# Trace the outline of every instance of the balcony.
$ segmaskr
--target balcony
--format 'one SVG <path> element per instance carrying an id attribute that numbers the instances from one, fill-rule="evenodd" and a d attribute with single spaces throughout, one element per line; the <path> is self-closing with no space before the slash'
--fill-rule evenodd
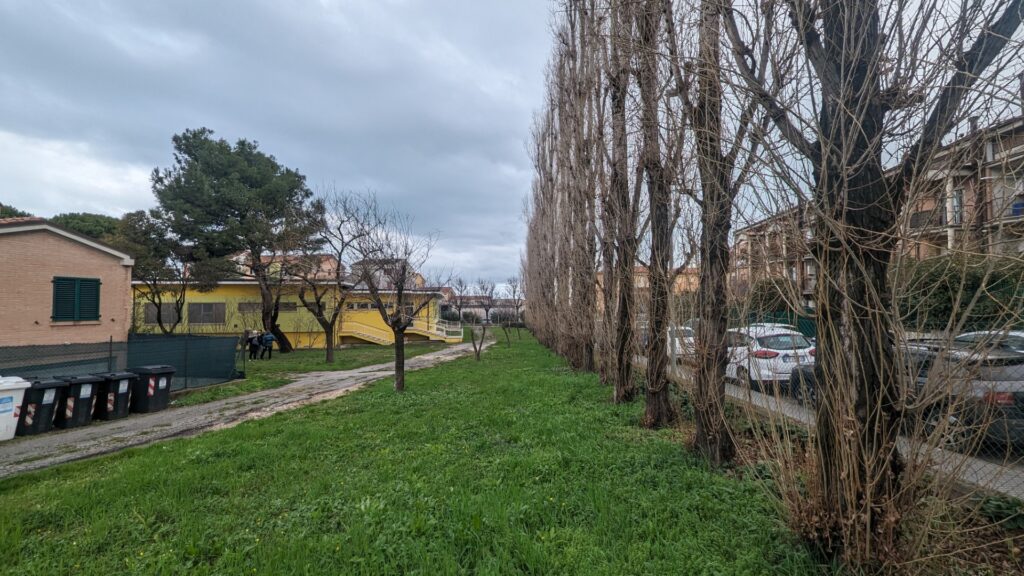
<path id="1" fill-rule="evenodd" d="M 1024 219 L 1024 196 L 1016 196 L 1018 197 L 1000 199 L 995 202 L 988 203 L 992 208 L 996 220 L 1007 221 L 1016 221 Z"/>
<path id="2" fill-rule="evenodd" d="M 809 275 L 804 278 L 802 294 L 806 295 L 813 294 L 816 288 L 817 283 L 817 279 L 816 275 Z"/>
<path id="3" fill-rule="evenodd" d="M 944 226 L 946 223 L 946 217 L 944 208 L 938 208 L 931 210 L 917 211 L 910 214 L 910 229 L 921 229 Z"/>

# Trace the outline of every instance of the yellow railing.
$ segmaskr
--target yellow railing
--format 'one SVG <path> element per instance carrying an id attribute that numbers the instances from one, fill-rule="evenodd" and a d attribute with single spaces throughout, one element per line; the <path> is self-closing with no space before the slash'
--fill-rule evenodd
<path id="1" fill-rule="evenodd" d="M 342 325 L 341 334 L 348 334 L 372 340 L 384 344 L 389 344 L 393 343 L 393 335 L 389 330 L 385 330 L 379 327 L 352 321 L 344 321 Z"/>

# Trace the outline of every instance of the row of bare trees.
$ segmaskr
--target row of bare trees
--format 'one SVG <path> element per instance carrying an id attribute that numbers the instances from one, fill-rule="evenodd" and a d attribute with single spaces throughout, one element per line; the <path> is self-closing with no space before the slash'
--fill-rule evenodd
<path id="1" fill-rule="evenodd" d="M 764 216 L 768 206 L 797 202 L 808 205 L 813 216 L 812 252 L 819 278 L 814 295 L 820 399 L 815 417 L 810 524 L 801 530 L 821 548 L 858 567 L 884 567 L 899 556 L 902 523 L 911 515 L 922 493 L 906 483 L 907 457 L 897 448 L 905 379 L 897 366 L 895 344 L 903 330 L 893 309 L 890 264 L 901 240 L 901 217 L 914 193 L 926 185 L 938 154 L 970 115 L 996 121 L 1017 105 L 1009 99 L 1022 66 L 1020 32 L 1024 0 L 963 1 L 925 0 L 559 0 L 545 104 L 535 117 L 531 150 L 535 174 L 529 206 L 524 282 L 530 293 L 526 316 L 537 337 L 580 370 L 598 370 L 616 402 L 629 402 L 635 394 L 634 354 L 646 356 L 644 426 L 662 428 L 678 420 L 666 371 L 673 289 L 679 272 L 692 258 L 698 269 L 692 397 L 695 416 L 694 448 L 716 466 L 732 460 L 736 449 L 724 413 L 731 232 L 739 209 Z"/>

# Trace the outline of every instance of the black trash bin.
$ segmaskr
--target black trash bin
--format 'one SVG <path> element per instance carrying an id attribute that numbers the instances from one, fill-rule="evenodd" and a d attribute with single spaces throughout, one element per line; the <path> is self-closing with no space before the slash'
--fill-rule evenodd
<path id="1" fill-rule="evenodd" d="M 68 385 L 67 392 L 64 396 L 63 401 L 57 406 L 54 423 L 59 428 L 72 428 L 87 425 L 91 422 L 98 385 L 102 382 L 101 378 L 88 375 L 81 376 L 57 376 L 56 378 L 66 381 Z"/>
<path id="2" fill-rule="evenodd" d="M 138 376 L 132 372 L 121 372 L 99 373 L 92 375 L 102 379 L 98 386 L 93 414 L 93 419 L 110 420 L 122 418 L 128 415 L 131 390 L 134 381 Z"/>
<path id="3" fill-rule="evenodd" d="M 168 406 L 171 386 L 171 380 L 175 372 L 175 368 L 167 365 L 147 365 L 128 369 L 139 376 L 132 385 L 132 390 L 130 406 L 130 411 L 134 413 L 145 413 L 163 410 Z"/>
<path id="4" fill-rule="evenodd" d="M 63 401 L 68 385 L 67 381 L 52 378 L 27 377 L 31 385 L 25 392 L 15 435 L 22 436 L 40 434 L 48 431 L 53 428 L 56 407 Z"/>

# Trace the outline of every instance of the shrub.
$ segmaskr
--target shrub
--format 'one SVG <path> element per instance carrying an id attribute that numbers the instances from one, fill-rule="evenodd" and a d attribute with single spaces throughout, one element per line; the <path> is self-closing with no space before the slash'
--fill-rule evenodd
<path id="1" fill-rule="evenodd" d="M 909 329 L 928 330 L 941 330 L 962 322 L 965 330 L 1003 328 L 1021 314 L 1024 295 L 1024 267 L 1014 259 L 999 257 L 968 257 L 956 255 L 938 257 L 919 262 L 910 262 L 894 273 L 896 303 L 904 325 Z"/>

